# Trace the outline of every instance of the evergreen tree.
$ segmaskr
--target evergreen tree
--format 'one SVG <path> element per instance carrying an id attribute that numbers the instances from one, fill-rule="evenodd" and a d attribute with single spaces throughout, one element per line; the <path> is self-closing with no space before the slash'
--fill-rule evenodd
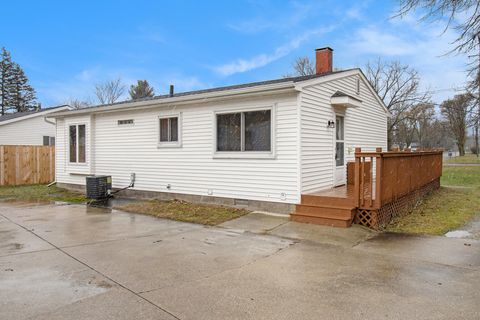
<path id="1" fill-rule="evenodd" d="M 12 101 L 11 97 L 12 89 L 13 67 L 13 63 L 11 59 L 10 53 L 4 48 L 2 48 L 0 54 L 0 115 L 4 115 L 8 111 L 11 109 Z"/>
<path id="2" fill-rule="evenodd" d="M 153 97 L 154 95 L 154 88 L 150 86 L 147 80 L 138 80 L 136 85 L 131 85 L 129 92 L 130 95 L 132 100 L 144 98 L 149 97 Z"/>
<path id="3" fill-rule="evenodd" d="M 3 47 L 0 54 L 0 115 L 4 115 L 6 113 L 11 111 L 16 112 L 21 112 L 38 109 L 39 105 L 36 101 L 36 91 L 29 85 L 28 80 L 22 68 L 16 63 L 12 61 L 10 53 Z"/>
<path id="4" fill-rule="evenodd" d="M 11 90 L 11 95 L 12 105 L 16 112 L 23 112 L 37 109 L 39 105 L 36 100 L 36 93 L 34 89 L 28 83 L 28 79 L 25 74 L 22 68 L 17 64 L 13 62 L 13 73 Z"/>

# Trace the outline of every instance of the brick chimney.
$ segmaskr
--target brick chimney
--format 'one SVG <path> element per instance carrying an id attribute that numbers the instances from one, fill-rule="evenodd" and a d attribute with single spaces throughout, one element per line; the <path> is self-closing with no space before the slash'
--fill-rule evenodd
<path id="1" fill-rule="evenodd" d="M 316 49 L 316 75 L 320 74 L 332 72 L 333 66 L 333 49 L 329 47 L 326 47 L 322 48 Z"/>

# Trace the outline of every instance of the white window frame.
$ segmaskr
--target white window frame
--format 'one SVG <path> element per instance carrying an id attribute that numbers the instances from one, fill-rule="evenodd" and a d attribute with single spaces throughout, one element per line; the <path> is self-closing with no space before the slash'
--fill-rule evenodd
<path id="1" fill-rule="evenodd" d="M 182 147 L 182 113 L 175 113 L 177 114 L 159 115 L 157 118 L 157 147 L 160 148 L 178 148 Z M 177 141 L 160 141 L 160 120 L 165 119 L 170 119 L 173 118 L 177 118 L 178 126 L 178 131 L 177 133 L 178 137 Z M 170 129 L 169 127 L 168 133 L 170 136 Z"/>
<path id="2" fill-rule="evenodd" d="M 276 155 L 276 111 L 275 113 L 276 105 L 269 105 L 267 106 L 252 107 L 229 109 L 231 110 L 221 110 L 213 112 L 213 158 L 226 159 L 275 159 Z M 271 117 L 271 131 L 270 136 L 271 140 L 270 143 L 271 151 L 217 151 L 217 115 L 237 113 L 242 113 L 256 111 L 263 111 L 269 109 Z M 242 115 L 241 125 L 242 127 L 241 140 L 242 150 L 244 143 L 244 118 Z"/>
<path id="3" fill-rule="evenodd" d="M 87 165 L 88 158 L 87 157 L 87 148 L 88 150 L 87 138 L 88 134 L 87 133 L 88 127 L 86 123 L 68 123 L 67 126 L 67 133 L 68 149 L 68 153 L 67 155 L 68 159 L 68 163 L 71 165 L 78 165 L 83 166 Z M 83 162 L 79 162 L 79 133 L 78 135 L 79 130 L 77 129 L 82 125 L 86 126 L 85 127 L 85 161 Z M 71 147 L 70 140 L 70 127 L 75 125 L 76 129 L 76 161 L 71 161 L 70 156 Z"/>

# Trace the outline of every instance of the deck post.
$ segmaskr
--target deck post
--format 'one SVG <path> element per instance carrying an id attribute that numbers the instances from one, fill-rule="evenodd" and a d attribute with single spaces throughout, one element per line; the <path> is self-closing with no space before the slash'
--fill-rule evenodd
<path id="1" fill-rule="evenodd" d="M 360 170 L 361 162 L 360 164 L 361 159 L 359 153 L 361 153 L 361 148 L 355 148 L 355 156 L 354 177 L 354 196 L 355 206 L 359 208 L 360 202 Z"/>
<path id="2" fill-rule="evenodd" d="M 378 153 L 377 157 L 375 157 L 376 165 L 376 179 L 375 184 L 376 182 L 375 195 L 375 206 L 379 209 L 382 205 L 382 186 L 383 170 L 382 172 L 383 163 L 382 148 L 376 148 L 376 152 Z M 372 183 L 373 185 L 373 180 Z"/>

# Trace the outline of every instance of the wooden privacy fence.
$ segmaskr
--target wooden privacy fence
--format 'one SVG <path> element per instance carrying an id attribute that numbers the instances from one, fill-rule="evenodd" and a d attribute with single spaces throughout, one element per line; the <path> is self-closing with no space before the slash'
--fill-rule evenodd
<path id="1" fill-rule="evenodd" d="M 32 184 L 44 184 L 55 181 L 55 150 L 54 146 L 13 145 L 0 145 L 0 186 Z"/>
<path id="2" fill-rule="evenodd" d="M 431 190 L 439 187 L 442 168 L 443 150 L 420 151 L 412 152 L 408 150 L 401 152 L 397 151 L 391 152 L 382 152 L 382 148 L 377 148 L 376 152 L 361 152 L 361 148 L 356 148 L 355 152 L 354 179 L 354 190 L 353 194 L 358 212 L 355 222 L 375 228 L 383 227 L 396 215 L 406 208 L 411 208 L 423 195 Z"/>

